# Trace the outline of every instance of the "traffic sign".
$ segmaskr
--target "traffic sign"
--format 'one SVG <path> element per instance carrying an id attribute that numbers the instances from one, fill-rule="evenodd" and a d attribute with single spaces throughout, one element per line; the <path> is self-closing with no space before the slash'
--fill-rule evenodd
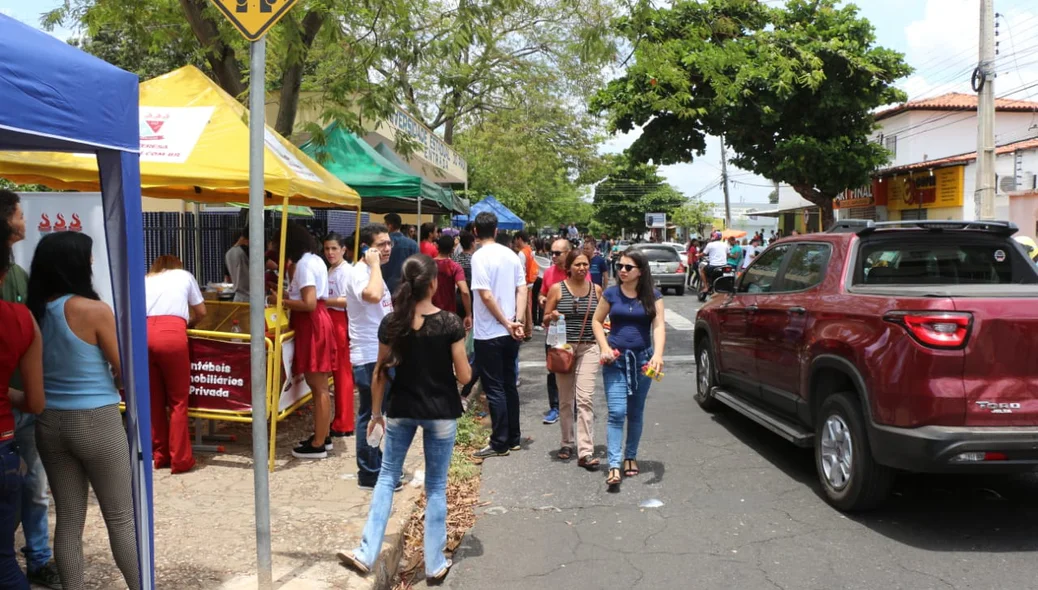
<path id="1" fill-rule="evenodd" d="M 255 41 L 261 38 L 292 6 L 296 4 L 298 0 L 210 0 L 248 41 Z"/>

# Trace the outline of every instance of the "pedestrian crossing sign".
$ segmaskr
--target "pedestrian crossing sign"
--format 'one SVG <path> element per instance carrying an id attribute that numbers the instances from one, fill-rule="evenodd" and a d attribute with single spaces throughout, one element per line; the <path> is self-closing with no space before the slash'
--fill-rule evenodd
<path id="1" fill-rule="evenodd" d="M 296 4 L 297 0 L 210 0 L 248 41 L 256 41 L 263 37 L 266 33 L 292 6 Z"/>

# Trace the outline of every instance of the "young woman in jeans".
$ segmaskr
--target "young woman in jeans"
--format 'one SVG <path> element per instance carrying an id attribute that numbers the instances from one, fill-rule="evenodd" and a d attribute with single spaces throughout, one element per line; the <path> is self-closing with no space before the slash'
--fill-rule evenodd
<path id="1" fill-rule="evenodd" d="M 14 539 L 20 518 L 17 508 L 22 491 L 23 473 L 15 439 L 15 419 L 11 409 L 15 406 L 24 413 L 37 414 L 44 409 L 42 355 L 43 347 L 41 334 L 29 310 L 23 305 L 0 301 L 0 324 L 5 327 L 4 337 L 0 341 L 0 471 L 0 544 L 0 588 L 16 590 L 28 590 L 30 586 L 16 559 Z M 0 235 L 0 284 L 5 277 L 10 266 L 11 254 L 8 235 Z M 21 373 L 21 394 L 8 389 L 9 383 L 16 370 Z"/>
<path id="2" fill-rule="evenodd" d="M 600 288 L 589 279 L 590 263 L 588 256 L 580 250 L 570 250 L 564 262 L 567 278 L 551 287 L 547 297 L 544 320 L 546 325 L 558 320 L 560 316 L 565 318 L 566 334 L 562 335 L 573 348 L 575 358 L 573 372 L 556 374 L 559 393 L 559 404 L 562 444 L 557 456 L 560 460 L 567 461 L 572 457 L 574 444 L 574 400 L 576 404 L 578 466 L 593 471 L 597 469 L 599 461 L 594 455 L 593 433 L 594 429 L 593 397 L 600 355 L 591 324 L 601 293 Z"/>
<path id="3" fill-rule="evenodd" d="M 609 413 L 607 435 L 609 470 L 607 483 L 614 491 L 621 482 L 621 454 L 623 459 L 623 476 L 632 477 L 640 473 L 636 459 L 643 426 L 644 406 L 652 379 L 644 375 L 642 367 L 647 365 L 657 372 L 662 371 L 665 340 L 664 307 L 660 292 L 654 288 L 647 258 L 640 251 L 628 249 L 622 255 L 617 265 L 619 284 L 605 289 L 594 316 L 593 330 L 600 349 L 603 366 L 603 378 Z M 611 331 L 607 340 L 603 323 L 608 316 L 611 321 Z M 623 440 L 625 420 L 627 424 L 626 445 Z"/>
<path id="4" fill-rule="evenodd" d="M 128 441 L 119 409 L 120 398 L 116 384 L 121 372 L 115 321 L 112 309 L 98 297 L 92 286 L 92 239 L 83 233 L 61 232 L 42 237 L 33 257 L 28 288 L 28 306 L 40 327 L 43 339 L 43 372 L 46 407 L 36 422 L 36 443 L 48 477 L 56 511 L 54 553 L 64 590 L 81 590 L 85 587 L 82 536 L 89 502 L 88 486 L 93 488 L 105 521 L 114 558 L 130 590 L 138 590 L 140 583 L 131 481 L 131 465 Z"/>
<path id="5" fill-rule="evenodd" d="M 465 329 L 457 315 L 437 308 L 431 301 L 437 287 L 437 266 L 429 256 L 417 254 L 408 258 L 402 267 L 400 283 L 393 299 L 393 311 L 383 319 L 378 331 L 379 354 L 372 386 L 372 408 L 381 408 L 390 369 L 395 369 L 395 379 L 391 381 L 387 419 L 373 409 L 367 435 L 378 425 L 385 428 L 385 446 L 381 468 L 360 547 L 353 551 L 337 554 L 344 563 L 363 574 L 370 572 L 380 552 L 393 501 L 394 490 L 400 478 L 404 460 L 418 427 L 423 429 L 426 497 L 424 547 L 426 576 L 432 581 L 442 581 L 453 563 L 443 555 L 446 544 L 446 490 L 448 471 L 454 446 L 458 418 L 463 412 L 457 384 L 469 382 L 471 373 L 464 347 Z"/>

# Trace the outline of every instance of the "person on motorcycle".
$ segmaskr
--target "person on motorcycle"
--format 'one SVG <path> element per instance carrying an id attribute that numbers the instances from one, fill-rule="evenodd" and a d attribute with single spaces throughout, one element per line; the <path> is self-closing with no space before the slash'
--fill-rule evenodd
<path id="1" fill-rule="evenodd" d="M 710 278 L 713 273 L 720 270 L 727 264 L 728 252 L 727 244 L 722 240 L 720 232 L 715 232 L 710 243 L 703 248 L 701 255 L 706 261 L 706 265 L 701 267 L 702 293 L 707 293 L 710 289 Z"/>

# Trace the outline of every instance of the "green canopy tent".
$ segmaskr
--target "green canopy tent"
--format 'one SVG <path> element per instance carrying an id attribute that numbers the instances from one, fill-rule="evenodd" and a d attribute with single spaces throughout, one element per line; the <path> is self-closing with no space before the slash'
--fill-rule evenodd
<path id="1" fill-rule="evenodd" d="M 456 211 L 453 197 L 440 187 L 391 162 L 364 141 L 352 133 L 333 123 L 324 130 L 325 142 L 319 146 L 312 140 L 300 147 L 304 152 L 319 162 L 327 170 L 358 192 L 362 199 L 363 210 L 376 213 L 408 213 L 416 211 L 434 214 L 449 214 Z"/>
<path id="2" fill-rule="evenodd" d="M 380 142 L 374 149 L 379 154 L 405 172 L 411 174 L 421 177 L 408 163 L 383 142 Z M 440 188 L 445 192 L 452 202 L 452 209 L 458 214 L 468 214 L 470 210 L 470 202 L 459 195 L 449 188 L 441 187 L 423 179 L 424 183 Z"/>

